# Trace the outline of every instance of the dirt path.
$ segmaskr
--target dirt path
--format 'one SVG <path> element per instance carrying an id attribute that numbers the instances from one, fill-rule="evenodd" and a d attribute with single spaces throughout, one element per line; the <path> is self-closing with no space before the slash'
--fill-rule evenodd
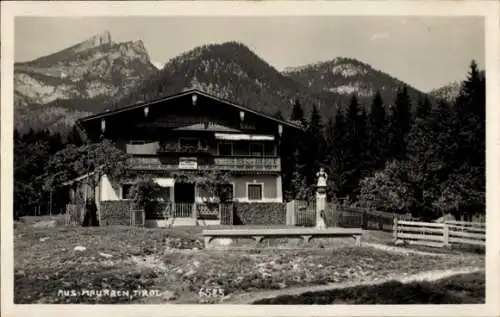
<path id="1" fill-rule="evenodd" d="M 363 282 L 357 282 L 337 283 L 325 285 L 301 287 L 278 290 L 260 291 L 241 294 L 236 295 L 223 302 L 225 304 L 250 304 L 258 300 L 277 297 L 284 295 L 299 295 L 307 292 L 311 292 L 338 289 L 347 288 L 357 286 L 366 286 L 382 284 L 392 280 L 398 281 L 402 283 L 405 283 L 421 281 L 433 281 L 457 275 L 484 271 L 484 268 L 474 267 L 466 267 L 466 268 L 443 270 L 439 270 L 427 271 L 412 275 L 402 276 L 399 274 L 382 279 Z"/>
<path id="2" fill-rule="evenodd" d="M 401 247 L 386 245 L 387 244 L 377 243 L 366 242 L 361 244 L 363 245 L 363 246 L 375 248 L 383 251 L 396 253 L 403 254 L 412 254 L 426 256 L 434 256 L 439 257 L 448 256 L 451 254 L 435 252 L 430 252 L 415 250 L 410 249 Z"/>

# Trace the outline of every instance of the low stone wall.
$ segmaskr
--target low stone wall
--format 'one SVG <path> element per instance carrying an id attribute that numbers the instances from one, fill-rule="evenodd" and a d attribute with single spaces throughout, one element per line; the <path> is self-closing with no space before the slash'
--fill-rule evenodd
<path id="1" fill-rule="evenodd" d="M 233 212 L 233 223 L 236 225 L 286 225 L 286 212 L 285 203 L 234 203 Z"/>
<path id="2" fill-rule="evenodd" d="M 124 200 L 119 200 L 117 201 L 102 201 L 100 204 L 100 215 L 101 213 L 100 222 L 100 226 L 113 225 L 125 225 L 130 226 L 131 215 L 130 214 L 131 206 L 132 202 Z"/>

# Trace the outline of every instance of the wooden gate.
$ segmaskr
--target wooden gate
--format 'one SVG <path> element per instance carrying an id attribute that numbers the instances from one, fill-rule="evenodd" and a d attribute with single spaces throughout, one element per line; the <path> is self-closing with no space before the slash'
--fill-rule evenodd
<path id="1" fill-rule="evenodd" d="M 316 201 L 309 201 L 311 202 L 304 201 L 292 200 L 286 204 L 286 224 L 294 226 L 303 226 L 310 227 L 316 225 Z M 362 214 L 350 211 L 343 208 L 334 202 L 327 202 L 324 211 L 324 218 L 325 222 L 328 227 L 361 227 L 362 219 Z"/>
<path id="2" fill-rule="evenodd" d="M 65 223 L 67 225 L 82 225 L 84 220 L 85 213 L 85 209 L 84 206 L 76 204 L 67 204 L 66 206 Z"/>
<path id="3" fill-rule="evenodd" d="M 314 201 L 310 202 L 294 200 L 287 203 L 286 208 L 286 223 L 287 225 L 311 227 L 316 225 L 316 205 Z"/>
<path id="4" fill-rule="evenodd" d="M 234 223 L 233 215 L 234 213 L 233 208 L 233 204 L 231 203 L 221 203 L 219 209 L 220 207 L 220 224 L 223 225 L 233 225 Z"/>
<path id="5" fill-rule="evenodd" d="M 145 213 L 143 209 L 131 209 L 130 212 L 131 222 L 130 222 L 132 227 L 138 226 L 140 227 L 144 227 L 145 225 Z"/>

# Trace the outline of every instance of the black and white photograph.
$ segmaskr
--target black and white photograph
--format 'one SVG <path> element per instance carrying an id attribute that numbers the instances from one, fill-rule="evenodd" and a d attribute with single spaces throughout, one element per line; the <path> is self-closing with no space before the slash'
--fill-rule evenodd
<path id="1" fill-rule="evenodd" d="M 229 305 L 288 307 L 292 305 L 327 305 L 331 312 L 342 305 L 397 305 L 486 304 L 487 265 L 486 226 L 494 217 L 487 209 L 487 183 L 499 180 L 487 172 L 487 110 L 498 106 L 498 100 L 486 97 L 493 64 L 488 64 L 488 10 L 477 10 L 470 14 L 366 14 L 307 11 L 287 15 L 286 5 L 270 14 L 253 13 L 255 1 L 246 14 L 203 14 L 199 5 L 176 14 L 163 8 L 165 14 L 123 14 L 142 5 L 131 1 L 130 8 L 105 9 L 107 13 L 77 15 L 76 9 L 65 14 L 15 15 L 11 10 L 7 45 L 2 23 L 2 85 L 9 81 L 8 99 L 2 86 L 2 231 L 12 232 L 9 260 L 13 304 L 112 304 L 116 308 L 132 305 L 196 305 L 200 311 L 217 305 L 222 312 Z M 477 0 L 477 5 L 498 11 L 498 5 Z M 488 114 L 488 125 L 498 125 L 498 118 Z M 2 266 L 7 262 L 2 241 Z M 6 67 L 5 51 L 12 59 Z M 2 10 L 14 7 L 2 2 Z M 57 1 L 47 5 L 57 10 Z"/>

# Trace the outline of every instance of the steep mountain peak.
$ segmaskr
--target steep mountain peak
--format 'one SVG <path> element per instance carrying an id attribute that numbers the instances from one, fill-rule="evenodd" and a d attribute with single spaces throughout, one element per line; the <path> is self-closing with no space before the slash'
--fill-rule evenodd
<path id="1" fill-rule="evenodd" d="M 71 112 L 78 116 L 88 112 L 101 111 L 102 105 L 111 103 L 134 90 L 146 78 L 156 73 L 157 69 L 152 65 L 146 48 L 141 40 L 118 43 L 113 42 L 109 32 L 102 32 L 61 51 L 25 63 L 16 63 L 14 72 L 15 106 L 18 113 L 18 122 L 29 122 L 38 126 L 53 126 L 59 117 L 54 115 L 54 109 L 59 109 L 59 113 L 66 116 Z"/>
<path id="2" fill-rule="evenodd" d="M 109 45 L 113 43 L 111 37 L 111 35 L 109 31 L 105 31 L 103 32 L 95 35 L 71 47 L 72 50 L 76 53 L 95 48 L 105 45 Z"/>

